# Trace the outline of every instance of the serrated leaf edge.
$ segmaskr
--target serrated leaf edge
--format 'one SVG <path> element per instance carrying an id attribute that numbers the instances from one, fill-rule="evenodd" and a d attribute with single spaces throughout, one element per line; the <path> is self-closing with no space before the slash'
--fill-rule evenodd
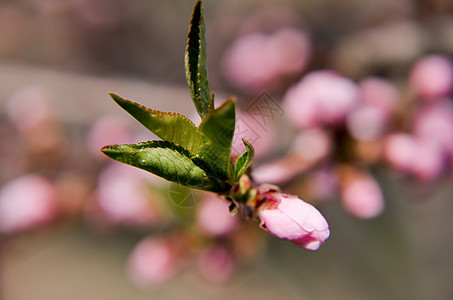
<path id="1" fill-rule="evenodd" d="M 124 109 L 122 105 L 116 100 L 117 98 L 121 100 L 122 101 L 126 101 L 138 106 L 146 110 L 151 112 L 156 113 L 163 115 L 167 115 L 176 116 L 188 122 L 196 128 L 198 127 L 193 123 L 193 121 L 186 116 L 182 114 L 175 112 L 164 112 L 157 110 L 149 108 L 137 102 L 120 96 L 114 93 L 109 93 L 109 94 L 114 100 L 114 101 Z"/>

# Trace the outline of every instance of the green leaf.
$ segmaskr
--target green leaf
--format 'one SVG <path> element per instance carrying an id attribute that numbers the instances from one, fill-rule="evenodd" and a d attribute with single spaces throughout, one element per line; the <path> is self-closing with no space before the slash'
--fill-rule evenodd
<path id="1" fill-rule="evenodd" d="M 183 148 L 169 142 L 161 141 L 150 141 L 137 144 L 112 145 L 103 147 L 101 150 L 104 154 L 117 161 L 145 170 L 172 182 L 198 189 L 216 192 L 224 192 L 225 189 L 220 182 L 213 178 L 208 177 L 205 171 L 194 163 L 190 156 L 189 152 Z"/>
<path id="2" fill-rule="evenodd" d="M 198 113 L 202 119 L 212 110 L 214 109 L 214 104 L 213 97 L 210 97 L 210 92 L 208 80 L 207 65 L 207 57 L 205 33 L 205 28 L 203 16 L 202 1 L 199 0 L 195 5 L 190 23 L 185 59 L 186 78 L 191 92 L 192 99 L 196 107 Z"/>
<path id="3" fill-rule="evenodd" d="M 148 129 L 164 141 L 168 141 L 181 146 L 188 150 L 193 155 L 197 154 L 204 143 L 202 135 L 192 121 L 182 115 L 175 113 L 171 113 L 161 112 L 157 110 L 152 110 L 135 102 L 123 98 L 110 92 L 110 95 L 117 104 L 118 104 Z"/>
<path id="4" fill-rule="evenodd" d="M 246 150 L 237 159 L 235 165 L 235 177 L 236 181 L 240 179 L 240 178 L 247 170 L 250 166 L 253 160 L 254 156 L 254 149 L 252 145 L 244 139 L 242 139 L 243 142 L 246 148 Z"/>
<path id="5" fill-rule="evenodd" d="M 235 99 L 230 99 L 216 109 L 210 112 L 200 124 L 199 129 L 209 140 L 201 150 L 200 155 L 201 158 L 210 165 L 219 166 L 214 171 L 218 177 L 225 180 L 229 179 L 233 179 L 231 160 L 230 161 L 232 143 L 235 127 Z"/>

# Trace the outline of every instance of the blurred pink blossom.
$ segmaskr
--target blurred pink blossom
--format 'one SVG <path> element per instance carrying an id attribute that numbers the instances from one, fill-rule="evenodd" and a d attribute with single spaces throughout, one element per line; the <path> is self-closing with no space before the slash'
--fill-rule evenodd
<path id="1" fill-rule="evenodd" d="M 362 104 L 349 113 L 347 117 L 346 122 L 347 128 L 352 137 L 358 140 L 363 141 L 368 141 L 375 140 L 383 136 L 387 128 L 388 122 L 388 117 L 384 111 L 374 106 L 370 105 Z"/>
<path id="2" fill-rule="evenodd" d="M 35 229 L 42 225 L 51 222 L 55 218 L 58 211 L 58 207 L 56 191 L 53 185 L 43 177 L 36 175 L 28 174 L 30 175 L 24 175 L 6 183 L 0 190 L 0 233 L 9 234 Z"/>
<path id="3" fill-rule="evenodd" d="M 399 94 L 398 90 L 394 84 L 390 81 L 382 78 L 376 77 L 368 77 L 361 81 L 359 85 L 363 103 L 367 104 L 380 109 L 387 115 L 394 109 L 397 104 L 399 98 Z"/>
<path id="4" fill-rule="evenodd" d="M 218 284 L 222 284 L 228 281 L 232 276 L 236 266 L 235 261 L 233 257 L 231 252 L 226 248 L 222 246 L 218 245 L 219 246 L 211 246 L 203 250 L 200 254 L 198 258 L 198 268 L 201 275 L 204 279 L 210 283 Z"/>
<path id="5" fill-rule="evenodd" d="M 196 218 L 197 224 L 201 231 L 205 234 L 212 236 L 220 236 L 228 234 L 232 232 L 237 226 L 237 219 L 229 213 L 228 204 L 227 202 L 216 195 L 209 193 L 205 193 L 205 196 L 199 205 L 197 211 Z"/>
<path id="6" fill-rule="evenodd" d="M 337 192 L 338 188 L 338 175 L 331 166 L 324 166 L 314 170 L 302 181 L 302 190 L 301 194 L 310 199 L 313 199 L 317 201 L 328 201 L 333 199 Z"/>
<path id="7" fill-rule="evenodd" d="M 341 190 L 342 202 L 346 210 L 353 215 L 359 218 L 366 219 L 374 218 L 375 217 L 382 213 L 385 205 L 383 195 L 380 187 L 373 177 L 370 176 L 363 173 L 351 175 L 344 183 Z"/>
<path id="8" fill-rule="evenodd" d="M 127 267 L 129 276 L 134 284 L 140 287 L 144 287 L 155 286 L 163 284 L 176 275 L 180 269 L 181 265 L 181 260 L 172 244 L 172 240 L 161 237 L 158 238 L 150 237 L 143 240 L 137 245 L 135 247 L 128 258 Z"/>
<path id="9" fill-rule="evenodd" d="M 325 219 L 316 208 L 300 199 L 296 196 L 284 194 L 272 190 L 262 193 L 259 188 L 256 206 L 257 214 L 261 222 L 261 226 L 273 235 L 283 239 L 290 240 L 296 245 L 304 248 L 308 250 L 317 250 L 323 244 L 330 234 L 329 227 Z"/>
<path id="10" fill-rule="evenodd" d="M 384 154 L 388 162 L 397 169 L 406 173 L 417 177 L 418 179 L 426 181 L 436 179 L 441 173 L 443 171 L 446 160 L 446 153 L 440 145 L 429 140 L 428 139 L 418 138 L 409 134 L 401 133 L 396 133 L 387 137 L 386 140 L 384 150 Z"/>
<path id="11" fill-rule="evenodd" d="M 278 184 L 290 180 L 294 177 L 316 165 L 326 158 L 330 153 L 332 145 L 331 137 L 329 135 L 325 130 L 318 128 L 303 130 L 296 136 L 292 144 L 288 155 L 282 158 L 266 164 L 262 164 L 254 168 L 252 175 L 256 183 L 267 183 Z"/>
<path id="12" fill-rule="evenodd" d="M 426 139 L 439 144 L 450 151 L 453 151 L 453 101 L 450 99 L 441 99 L 427 106 L 423 106 L 415 116 L 413 126 L 413 131 L 415 135 L 421 138 Z"/>
<path id="13" fill-rule="evenodd" d="M 283 106 L 289 120 L 295 127 L 300 129 L 314 127 L 326 124 L 335 125 L 342 122 L 347 114 L 353 109 L 360 99 L 360 94 L 357 85 L 351 80 L 332 71 L 326 70 L 314 71 L 308 74 L 288 91 L 284 97 Z"/>
<path id="14" fill-rule="evenodd" d="M 119 144 L 125 144 L 133 142 L 133 133 L 128 123 L 122 118 L 111 116 L 105 116 L 98 119 L 90 128 L 87 134 L 86 143 L 90 152 L 94 155 L 99 158 L 103 158 L 107 159 L 107 156 L 103 155 L 100 148 L 106 145 Z"/>
<path id="15" fill-rule="evenodd" d="M 262 164 L 253 169 L 252 176 L 254 181 L 259 184 L 264 183 L 279 184 L 288 181 L 301 172 L 307 169 L 307 165 L 302 163 L 298 157 L 294 156 L 288 156 L 281 159 L 264 164 Z"/>
<path id="16" fill-rule="evenodd" d="M 412 168 L 413 158 L 415 155 L 417 145 L 415 140 L 413 136 L 409 134 L 403 133 L 394 133 L 385 138 L 384 154 L 387 161 L 395 168 L 401 171 L 405 172 L 409 172 Z"/>
<path id="17" fill-rule="evenodd" d="M 51 98 L 48 92 L 45 88 L 38 86 L 27 86 L 19 89 L 11 95 L 6 104 L 6 111 L 11 122 L 22 132 L 33 130 L 35 126 L 40 126 L 45 122 L 55 119 L 56 114 L 52 107 L 50 99 Z"/>
<path id="18" fill-rule="evenodd" d="M 317 163 L 328 156 L 332 148 L 332 143 L 330 135 L 324 130 L 320 128 L 315 128 L 311 129 L 304 130 L 298 133 L 294 139 L 290 151 L 299 156 L 305 162 L 311 165 Z"/>
<path id="19" fill-rule="evenodd" d="M 451 59 L 445 56 L 437 54 L 431 54 L 423 57 L 415 63 L 411 71 L 409 81 L 412 88 L 422 97 L 427 100 L 434 100 L 440 97 L 447 96 L 453 90 L 453 65 Z"/>
<path id="20" fill-rule="evenodd" d="M 226 76 L 234 85 L 245 90 L 254 91 L 272 88 L 277 82 L 285 77 L 289 77 L 294 76 L 301 72 L 307 63 L 310 55 L 310 43 L 306 34 L 302 31 L 290 28 L 283 28 L 268 36 L 260 33 L 257 33 L 244 36 L 235 41 L 225 53 L 223 61 L 223 69 Z"/>
<path id="21" fill-rule="evenodd" d="M 26 148 L 37 162 L 44 165 L 53 167 L 62 162 L 67 153 L 68 147 L 67 141 L 60 123 L 57 117 L 57 113 L 53 108 L 51 98 L 47 90 L 40 86 L 27 86 L 19 89 L 11 95 L 6 105 L 6 111 L 11 121 L 19 131 L 20 137 L 24 140 Z"/>
<path id="22" fill-rule="evenodd" d="M 425 181 L 430 181 L 438 178 L 444 169 L 447 161 L 446 158 L 446 153 L 442 147 L 438 144 L 430 141 L 426 139 L 418 139 L 417 142 L 417 151 L 416 151 L 412 166 L 412 174 L 420 180 Z"/>
<path id="23" fill-rule="evenodd" d="M 152 198 L 147 189 L 145 178 L 146 172 L 117 163 L 112 163 L 110 166 L 103 170 L 99 177 L 98 187 L 96 191 L 96 199 L 100 207 L 108 216 L 113 222 L 130 226 L 147 226 L 155 224 L 161 221 L 161 214 L 155 199 Z"/>

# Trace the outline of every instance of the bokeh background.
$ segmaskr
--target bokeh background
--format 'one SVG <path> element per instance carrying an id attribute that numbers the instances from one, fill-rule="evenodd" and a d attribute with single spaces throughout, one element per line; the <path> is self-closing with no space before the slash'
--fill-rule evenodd
<path id="1" fill-rule="evenodd" d="M 180 0 L 2 0 L 0 7 L 0 183 L 3 193 L 13 180 L 31 175 L 32 184 L 21 187 L 37 195 L 49 193 L 58 200 L 29 204 L 27 191 L 17 197 L 31 213 L 42 212 L 39 218 L 17 230 L 5 227 L 0 235 L 0 300 L 79 299 L 346 299 L 453 299 L 453 194 L 451 156 L 443 161 L 441 174 L 432 178 L 406 176 L 372 161 L 370 172 L 381 188 L 386 208 L 372 219 L 358 218 L 345 210 L 338 195 L 314 203 L 329 222 L 332 237 L 317 252 L 310 252 L 268 235 L 254 226 L 244 260 L 234 262 L 234 272 L 215 283 L 205 280 L 194 260 L 188 260 L 184 269 L 164 284 L 151 287 L 137 287 L 126 271 L 129 254 L 144 237 L 168 230 L 155 225 L 169 215 L 121 215 L 129 207 L 116 203 L 107 204 L 113 211 L 103 208 L 99 190 L 110 164 L 96 150 L 107 143 L 130 142 L 154 138 L 111 101 L 107 93 L 112 92 L 162 111 L 176 111 L 191 117 L 195 116 L 184 74 L 184 52 L 189 21 L 194 1 Z M 244 111 L 265 90 L 274 103 L 282 105 L 289 89 L 305 75 L 316 70 L 329 69 L 357 83 L 373 75 L 392 82 L 403 100 L 425 101 L 408 89 L 408 79 L 415 63 L 425 56 L 434 53 L 451 61 L 453 54 L 453 2 L 446 0 L 320 1 L 208 0 L 204 2 L 207 33 L 210 86 L 219 100 L 235 94 Z M 234 46 L 240 38 L 271 36 L 283 28 L 291 28 L 291 32 L 280 41 L 291 46 L 273 48 L 275 57 L 285 57 L 272 74 L 269 70 L 274 67 L 262 53 L 259 43 L 241 47 L 244 61 L 234 57 Z M 287 154 L 289 135 L 296 131 L 282 114 L 276 126 L 285 133 L 269 140 L 275 147 L 256 162 L 266 164 Z M 167 186 L 153 176 L 139 178 L 158 188 L 161 201 L 176 202 Z M 294 192 L 310 178 L 311 166 L 297 170 L 300 181 L 289 181 L 288 190 Z M 173 205 L 178 207 L 169 219 L 194 213 L 194 205 Z M 452 90 L 448 88 L 441 98 L 451 103 Z M 220 264 L 216 274 L 231 266 Z M 321 190 L 327 189 L 328 181 L 321 183 Z M 19 203 L 12 211 L 24 209 Z M 193 202 L 204 196 L 195 194 Z M 135 177 L 127 172 L 120 176 Z"/>

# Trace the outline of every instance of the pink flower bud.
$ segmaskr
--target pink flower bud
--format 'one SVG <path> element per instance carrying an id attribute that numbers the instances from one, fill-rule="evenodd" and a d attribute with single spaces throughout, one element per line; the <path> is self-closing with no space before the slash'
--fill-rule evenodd
<path id="1" fill-rule="evenodd" d="M 0 233 L 10 234 L 22 231 L 34 229 L 53 220 L 55 218 L 58 208 L 56 200 L 56 192 L 54 186 L 45 179 L 36 175 L 24 175 L 5 184 L 0 191 Z"/>
<path id="2" fill-rule="evenodd" d="M 347 211 L 358 218 L 367 219 L 373 218 L 381 214 L 384 208 L 384 200 L 380 186 L 378 184 L 373 177 L 356 171 L 343 181 L 341 194 L 342 196 L 342 203 Z"/>
<path id="3" fill-rule="evenodd" d="M 205 280 L 211 283 L 218 284 L 222 284 L 228 281 L 231 277 L 234 271 L 235 267 L 235 262 L 231 252 L 224 247 L 220 246 L 212 246 L 202 251 L 198 259 L 198 268 L 201 275 Z"/>
<path id="4" fill-rule="evenodd" d="M 283 101 L 283 105 L 289 119 L 294 126 L 298 128 L 302 128 L 313 127 L 324 124 L 334 125 L 342 122 L 347 114 L 356 104 L 359 100 L 359 90 L 355 83 L 351 80 L 332 71 L 326 70 L 312 72 L 308 74 L 298 83 L 289 90 L 285 96 Z"/>
<path id="5" fill-rule="evenodd" d="M 296 245 L 304 248 L 308 250 L 317 250 L 325 241 L 329 237 L 330 233 L 328 224 L 325 219 L 316 208 L 295 196 L 284 194 L 274 191 L 268 191 L 270 192 L 260 193 L 257 198 L 257 215 L 261 221 L 260 225 L 274 236 L 291 241 Z"/>
<path id="6" fill-rule="evenodd" d="M 140 287 L 154 286 L 163 284 L 177 274 L 181 266 L 181 262 L 176 250 L 173 246 L 171 239 L 150 237 L 140 242 L 131 253 L 128 259 L 127 265 L 128 273 L 133 283 Z"/>
<path id="7" fill-rule="evenodd" d="M 415 91 L 426 100 L 433 100 L 447 95 L 453 90 L 453 65 L 451 60 L 442 55 L 430 55 L 422 58 L 416 63 L 411 71 L 410 78 L 410 84 Z"/>
<path id="8" fill-rule="evenodd" d="M 225 235 L 232 232 L 236 228 L 237 224 L 237 219 L 229 213 L 228 207 L 228 203 L 224 200 L 215 195 L 210 193 L 206 193 L 205 196 L 199 205 L 197 211 L 196 218 L 197 224 L 201 231 L 206 234 L 210 236 L 220 236 Z"/>

